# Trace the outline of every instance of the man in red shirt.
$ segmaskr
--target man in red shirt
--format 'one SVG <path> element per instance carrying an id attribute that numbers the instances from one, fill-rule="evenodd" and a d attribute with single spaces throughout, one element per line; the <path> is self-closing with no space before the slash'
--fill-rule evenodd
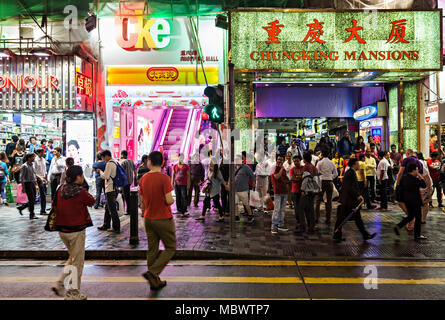
<path id="1" fill-rule="evenodd" d="M 144 213 L 145 226 L 148 244 L 147 261 L 148 271 L 143 274 L 144 278 L 149 281 L 151 290 L 160 289 L 166 285 L 166 281 L 161 281 L 159 275 L 174 255 L 176 250 L 176 242 L 175 225 L 170 207 L 174 202 L 172 195 L 173 188 L 169 177 L 161 172 L 163 161 L 162 153 L 158 151 L 154 151 L 149 154 L 148 159 L 148 165 L 151 171 L 145 174 L 141 179 L 139 183 L 139 190 L 141 201 L 141 208 Z M 159 255 L 159 240 L 163 242 L 165 250 Z"/>
<path id="2" fill-rule="evenodd" d="M 295 166 L 290 170 L 290 175 L 292 183 L 292 198 L 294 206 L 294 210 L 297 223 L 297 229 L 299 229 L 300 222 L 299 211 L 300 207 L 301 191 L 303 168 L 303 166 L 301 166 L 301 160 L 302 160 L 300 156 L 297 155 L 293 157 L 293 161 Z"/>
<path id="3" fill-rule="evenodd" d="M 437 143 L 437 139 L 438 139 L 436 134 L 432 134 L 431 136 L 429 150 L 430 148 L 430 155 L 432 158 L 432 154 L 435 152 L 438 152 L 439 150 Z"/>
<path id="4" fill-rule="evenodd" d="M 439 208 L 444 207 L 442 203 L 442 187 L 440 177 L 440 173 L 441 163 L 439 159 L 439 153 L 435 151 L 431 153 L 431 159 L 428 160 L 427 163 L 431 178 L 433 182 L 433 187 L 436 191 L 437 198 L 438 202 L 438 206 Z M 432 199 L 430 202 L 430 207 L 433 207 L 432 203 Z"/>
<path id="5" fill-rule="evenodd" d="M 303 232 L 307 230 L 309 234 L 314 233 L 315 229 L 315 220 L 314 211 L 315 193 L 310 192 L 306 193 L 302 191 L 301 201 L 300 220 L 300 227 L 299 232 Z M 309 151 L 306 151 L 303 156 L 304 163 L 303 170 L 303 174 L 307 171 L 311 176 L 318 175 L 318 171 L 316 167 L 311 163 L 312 157 Z M 310 222 L 308 227 L 306 221 Z"/>
<path id="6" fill-rule="evenodd" d="M 279 230 L 284 232 L 288 231 L 284 224 L 284 217 L 286 205 L 286 200 L 288 192 L 287 185 L 289 180 L 286 174 L 286 171 L 283 166 L 284 160 L 282 156 L 279 156 L 277 159 L 275 170 L 271 175 L 274 193 L 274 210 L 272 218 L 271 234 L 277 234 Z"/>
<path id="7" fill-rule="evenodd" d="M 185 217 L 189 216 L 189 213 L 187 212 L 188 200 L 187 191 L 190 187 L 191 182 L 190 169 L 188 165 L 183 163 L 185 157 L 181 154 L 179 154 L 179 160 L 177 164 L 173 167 L 172 182 L 174 186 L 176 198 L 176 204 L 178 213 L 181 213 Z"/>

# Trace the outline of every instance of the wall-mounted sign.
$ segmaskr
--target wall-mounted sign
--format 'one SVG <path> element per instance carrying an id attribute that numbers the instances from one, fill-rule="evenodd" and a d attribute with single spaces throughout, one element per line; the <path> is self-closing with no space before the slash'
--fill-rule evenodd
<path id="1" fill-rule="evenodd" d="M 230 11 L 231 56 L 236 71 L 314 71 L 391 70 L 442 70 L 442 17 L 442 10 L 418 11 L 396 11 L 392 10 L 376 11 L 343 10 L 339 11 L 313 10 L 296 10 L 288 9 L 284 11 L 257 9 Z"/>
<path id="2" fill-rule="evenodd" d="M 4 88 L 8 89 L 12 88 L 14 91 L 19 92 L 23 89 L 32 89 L 36 88 L 43 89 L 47 89 L 50 87 L 58 90 L 58 81 L 57 77 L 51 75 L 42 77 L 39 75 L 15 75 L 17 76 L 0 75 L 0 89 Z"/>
<path id="3" fill-rule="evenodd" d="M 116 41 L 119 46 L 126 50 L 140 50 L 161 49 L 167 47 L 170 43 L 171 39 L 170 34 L 170 25 L 167 19 L 144 19 L 143 10 L 136 10 L 124 9 L 116 13 L 115 21 L 117 33 L 116 36 Z M 132 26 L 136 31 L 130 31 Z"/>
<path id="4" fill-rule="evenodd" d="M 77 93 L 81 95 L 85 95 L 89 97 L 92 97 L 92 81 L 90 78 L 79 72 L 78 73 L 77 71 L 76 76 Z"/>
<path id="5" fill-rule="evenodd" d="M 174 81 L 178 78 L 179 74 L 179 72 L 177 68 L 173 67 L 152 67 L 147 70 L 147 77 L 149 80 L 154 82 L 159 81 Z"/>
<path id="6" fill-rule="evenodd" d="M 439 107 L 438 105 L 434 105 L 425 108 L 425 124 L 437 124 L 439 120 Z"/>
<path id="7" fill-rule="evenodd" d="M 363 121 L 360 122 L 360 129 L 367 129 L 373 127 L 382 127 L 383 125 L 383 118 L 375 118 L 371 119 Z"/>
<path id="8" fill-rule="evenodd" d="M 375 103 L 374 105 L 372 105 L 366 106 L 361 108 L 355 112 L 354 111 L 353 117 L 355 120 L 360 121 L 372 118 L 376 116 L 378 111 L 377 106 Z"/>

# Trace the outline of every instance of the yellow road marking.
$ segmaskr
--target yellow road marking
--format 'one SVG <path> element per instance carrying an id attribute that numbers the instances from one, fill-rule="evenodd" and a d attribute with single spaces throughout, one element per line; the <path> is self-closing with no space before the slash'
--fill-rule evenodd
<path id="1" fill-rule="evenodd" d="M 298 284 L 302 283 L 301 279 L 297 277 L 210 277 L 188 276 L 163 276 L 162 279 L 171 282 L 203 283 L 264 283 L 287 284 L 289 283 L 294 284 Z M 82 278 L 82 282 L 92 282 L 115 283 L 146 283 L 147 281 L 140 276 L 116 277 L 99 277 L 87 276 Z M 27 282 L 36 283 L 54 282 L 58 280 L 58 277 L 39 276 L 33 277 L 18 277 L 14 276 L 12 277 L 0 277 L 0 282 Z"/>
<path id="2" fill-rule="evenodd" d="M 389 267 L 422 267 L 441 268 L 445 268 L 445 262 L 419 262 L 409 261 L 405 262 L 395 261 L 298 261 L 298 266 L 311 267 L 359 267 L 366 266 Z"/>
<path id="3" fill-rule="evenodd" d="M 326 277 L 322 278 L 314 277 L 305 277 L 304 279 L 306 284 L 362 284 L 366 281 L 369 281 L 369 278 L 364 278 L 360 277 L 356 278 L 336 277 Z M 445 278 L 440 278 L 418 279 L 397 279 L 381 278 L 377 278 L 378 284 L 404 284 L 427 285 L 438 285 L 445 284 Z"/>

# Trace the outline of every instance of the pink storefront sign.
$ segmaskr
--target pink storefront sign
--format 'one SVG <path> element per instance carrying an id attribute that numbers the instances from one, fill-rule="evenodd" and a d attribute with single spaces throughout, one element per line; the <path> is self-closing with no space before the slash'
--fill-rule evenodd
<path id="1" fill-rule="evenodd" d="M 132 139 L 128 139 L 126 142 L 126 150 L 128 154 L 128 159 L 130 159 L 134 160 L 134 140 Z"/>

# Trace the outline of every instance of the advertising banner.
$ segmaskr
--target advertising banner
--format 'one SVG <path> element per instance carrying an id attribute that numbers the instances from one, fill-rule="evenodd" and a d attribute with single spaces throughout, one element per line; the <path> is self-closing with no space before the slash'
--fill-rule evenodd
<path id="1" fill-rule="evenodd" d="M 391 70 L 396 71 L 442 70 L 442 10 L 418 11 L 373 10 L 369 11 L 348 10 L 344 11 L 324 10 L 271 10 L 247 9 L 230 12 L 230 47 L 232 58 L 236 71 L 337 71 L 341 72 Z"/>
<path id="2" fill-rule="evenodd" d="M 141 159 L 144 154 L 148 155 L 151 151 L 152 146 L 154 138 L 153 129 L 153 121 L 149 119 L 143 117 L 137 116 L 137 127 L 138 133 L 137 137 L 138 147 L 138 159 Z"/>
<path id="3" fill-rule="evenodd" d="M 94 143 L 95 145 L 94 136 L 94 125 L 93 120 L 66 120 L 66 156 L 74 158 L 74 164 L 84 167 L 84 172 L 86 168 L 92 168 L 95 159 L 94 152 Z M 87 172 L 85 172 L 85 177 L 89 176 Z"/>

